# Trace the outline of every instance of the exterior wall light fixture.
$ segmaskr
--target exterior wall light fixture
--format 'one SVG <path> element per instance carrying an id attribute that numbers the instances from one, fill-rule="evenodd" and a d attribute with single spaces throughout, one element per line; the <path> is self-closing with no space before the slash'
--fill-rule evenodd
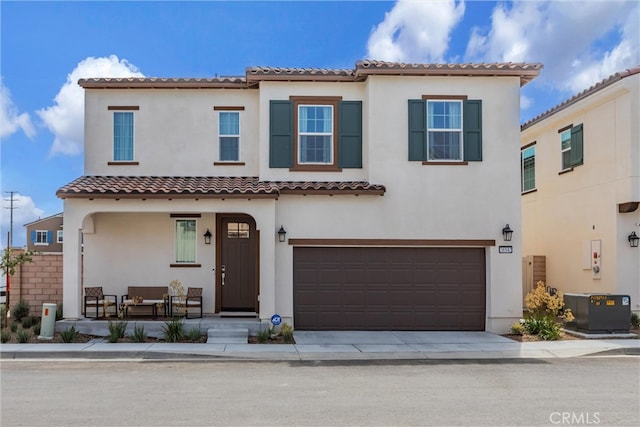
<path id="1" fill-rule="evenodd" d="M 628 240 L 631 247 L 637 247 L 639 246 L 640 238 L 636 233 L 635 231 L 628 236 Z"/>
<path id="2" fill-rule="evenodd" d="M 212 234 L 208 228 L 207 229 L 203 236 L 204 236 L 204 241 L 207 245 L 211 244 L 211 242 Z"/>
<path id="3" fill-rule="evenodd" d="M 511 241 L 512 239 L 513 231 L 510 227 L 509 224 L 506 224 L 506 225 L 502 230 L 503 237 L 505 241 Z"/>
<path id="4" fill-rule="evenodd" d="M 278 239 L 281 243 L 285 242 L 286 238 L 286 230 L 281 226 L 277 233 L 278 233 Z"/>

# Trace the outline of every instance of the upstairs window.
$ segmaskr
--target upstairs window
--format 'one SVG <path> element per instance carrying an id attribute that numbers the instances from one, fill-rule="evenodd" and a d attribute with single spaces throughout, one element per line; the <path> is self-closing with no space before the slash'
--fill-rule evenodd
<path id="1" fill-rule="evenodd" d="M 532 145 L 521 150 L 521 192 L 523 193 L 535 190 L 536 187 L 535 182 L 535 145 Z"/>
<path id="2" fill-rule="evenodd" d="M 334 107 L 331 105 L 298 105 L 298 164 L 332 164 L 333 160 L 334 122 L 333 124 Z"/>
<path id="3" fill-rule="evenodd" d="M 409 127 L 408 156 L 409 161 L 421 161 L 425 164 L 463 164 L 468 161 L 482 161 L 482 100 L 468 100 L 466 96 L 423 95 L 422 99 L 408 99 L 408 122 Z"/>
<path id="4" fill-rule="evenodd" d="M 427 160 L 433 160 L 437 161 L 448 160 L 462 160 L 462 101 L 427 100 Z"/>
<path id="5" fill-rule="evenodd" d="M 63 243 L 63 230 L 57 230 L 57 243 Z"/>
<path id="6" fill-rule="evenodd" d="M 31 240 L 34 245 L 48 245 L 53 242 L 52 241 L 52 234 L 50 231 L 44 230 L 36 230 L 31 232 Z"/>
<path id="7" fill-rule="evenodd" d="M 113 113 L 113 161 L 132 161 L 134 158 L 134 112 L 127 112 L 117 111 Z"/>
<path id="8" fill-rule="evenodd" d="M 240 160 L 240 114 L 236 111 L 219 111 L 219 160 L 222 162 L 236 162 Z"/>
<path id="9" fill-rule="evenodd" d="M 180 219 L 176 221 L 175 235 L 176 255 L 176 263 L 196 263 L 196 220 L 190 219 Z"/>
<path id="10" fill-rule="evenodd" d="M 581 124 L 576 126 L 570 125 L 559 130 L 560 138 L 561 166 L 561 172 L 572 170 L 575 167 L 583 164 L 583 125 Z"/>

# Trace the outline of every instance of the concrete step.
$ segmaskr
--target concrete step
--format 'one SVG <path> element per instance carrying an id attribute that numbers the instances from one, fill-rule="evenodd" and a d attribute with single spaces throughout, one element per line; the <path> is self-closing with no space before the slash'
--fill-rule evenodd
<path id="1" fill-rule="evenodd" d="M 249 329 L 247 328 L 241 328 L 217 327 L 208 329 L 208 336 L 207 343 L 222 344 L 244 344 L 248 343 Z"/>

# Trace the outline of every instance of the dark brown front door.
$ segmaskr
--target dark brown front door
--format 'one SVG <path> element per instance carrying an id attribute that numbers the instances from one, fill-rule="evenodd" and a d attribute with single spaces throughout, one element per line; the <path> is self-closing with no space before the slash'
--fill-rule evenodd
<path id="1" fill-rule="evenodd" d="M 218 311 L 257 311 L 257 250 L 258 236 L 254 220 L 249 215 L 218 215 L 218 254 L 217 293 L 219 305 L 216 304 Z"/>

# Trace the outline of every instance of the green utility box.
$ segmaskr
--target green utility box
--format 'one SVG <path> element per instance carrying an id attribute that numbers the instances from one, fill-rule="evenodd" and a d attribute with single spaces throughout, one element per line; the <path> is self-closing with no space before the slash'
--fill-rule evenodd
<path id="1" fill-rule="evenodd" d="M 565 308 L 570 308 L 575 317 L 575 321 L 567 323 L 566 328 L 584 333 L 591 334 L 630 333 L 631 302 L 629 295 L 595 294 L 564 294 Z"/>

